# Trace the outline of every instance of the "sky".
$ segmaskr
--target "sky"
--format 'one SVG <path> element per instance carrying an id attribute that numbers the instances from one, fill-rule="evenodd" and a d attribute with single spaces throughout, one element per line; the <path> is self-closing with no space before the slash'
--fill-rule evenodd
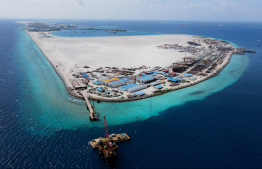
<path id="1" fill-rule="evenodd" d="M 262 21 L 262 0 L 0 0 L 0 18 L 47 19 L 100 19 L 123 20 L 167 20 L 214 21 Z"/>

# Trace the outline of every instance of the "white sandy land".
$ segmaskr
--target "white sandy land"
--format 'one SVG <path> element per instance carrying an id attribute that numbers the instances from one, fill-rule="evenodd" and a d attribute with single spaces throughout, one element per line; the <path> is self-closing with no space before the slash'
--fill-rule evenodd
<path id="1" fill-rule="evenodd" d="M 178 50 L 170 49 L 160 49 L 155 46 L 166 44 L 177 44 L 180 38 L 179 45 L 188 46 L 187 42 L 196 39 L 192 36 L 188 35 L 164 35 L 142 36 L 125 36 L 103 37 L 58 37 L 54 36 L 49 32 L 28 32 L 28 33 L 45 55 L 62 75 L 65 77 L 70 78 L 70 69 L 83 68 L 83 66 L 87 66 L 91 67 L 91 70 L 101 67 L 120 67 L 118 68 L 127 67 L 136 67 L 144 65 L 152 67 L 157 66 L 165 67 L 170 65 L 174 62 L 180 60 L 185 56 L 185 52 L 178 52 Z"/>

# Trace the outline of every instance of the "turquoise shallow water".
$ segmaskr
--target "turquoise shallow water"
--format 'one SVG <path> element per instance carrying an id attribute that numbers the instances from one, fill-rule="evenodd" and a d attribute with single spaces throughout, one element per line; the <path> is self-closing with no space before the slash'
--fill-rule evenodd
<path id="1" fill-rule="evenodd" d="M 25 120 L 27 119 L 31 119 L 27 124 L 30 132 L 41 134 L 47 133 L 51 134 L 61 130 L 76 130 L 83 127 L 103 127 L 103 121 L 93 123 L 89 121 L 89 115 L 83 100 L 77 99 L 69 96 L 61 80 L 34 43 L 26 33 L 22 31 L 18 31 L 19 37 L 17 44 L 18 45 L 21 64 L 27 66 L 23 68 L 23 74 L 26 74 L 22 80 L 23 87 L 24 89 L 21 96 L 25 101 L 32 102 L 34 106 L 29 108 L 21 104 L 22 109 L 21 112 L 29 112 L 23 115 Z M 158 116 L 160 112 L 164 111 L 169 108 L 175 106 L 182 105 L 190 101 L 197 100 L 202 100 L 211 95 L 222 90 L 237 81 L 241 76 L 245 70 L 248 64 L 248 60 L 247 56 L 239 55 L 235 55 L 225 69 L 218 76 L 191 87 L 172 92 L 159 96 L 134 102 L 114 103 L 105 103 L 95 104 L 95 108 L 100 114 L 100 116 L 106 116 L 108 120 L 108 125 L 119 125 L 132 122 L 145 120 L 153 116 Z"/>
<path id="2" fill-rule="evenodd" d="M 20 105 L 22 114 L 24 119 L 28 124 L 28 129 L 33 132 L 40 133 L 53 133 L 58 130 L 65 129 L 75 130 L 88 124 L 89 117 L 86 109 L 84 101 L 70 97 L 67 92 L 61 80 L 53 69 L 49 63 L 31 39 L 24 31 L 18 31 L 18 35 L 19 39 L 17 42 L 17 46 L 18 50 L 20 63 L 23 68 L 21 72 L 21 81 L 22 87 L 20 99 L 23 100 Z M 23 104 L 27 102 L 31 102 L 30 107 Z"/>

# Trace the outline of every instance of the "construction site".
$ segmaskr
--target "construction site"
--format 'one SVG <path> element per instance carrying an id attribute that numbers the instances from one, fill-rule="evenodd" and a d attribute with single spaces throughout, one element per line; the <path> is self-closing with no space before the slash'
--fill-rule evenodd
<path id="1" fill-rule="evenodd" d="M 196 37 L 195 40 L 187 42 L 188 46 L 183 46 L 179 45 L 179 39 L 177 44 L 164 44 L 156 47 L 160 50 L 176 50 L 181 53 L 185 53 L 182 59 L 172 63 L 166 67 L 155 66 L 153 68 L 143 65 L 139 67 L 124 68 L 112 67 L 100 67 L 94 70 L 90 70 L 88 66 L 85 67 L 87 71 L 81 71 L 72 73 L 73 78 L 69 80 L 73 87 L 69 89 L 70 93 L 86 100 L 87 108 L 90 114 L 90 121 L 99 121 L 99 113 L 95 111 L 94 104 L 90 104 L 90 99 L 94 101 L 95 99 L 99 103 L 102 101 L 110 101 L 114 102 L 131 101 L 150 97 L 191 86 L 215 76 L 228 64 L 232 55 L 236 53 L 243 52 L 243 48 L 238 49 L 228 42 L 210 38 Z"/>
<path id="2" fill-rule="evenodd" d="M 169 49 L 178 50 L 179 52 L 183 52 L 185 53 L 185 57 L 180 61 L 173 63 L 172 67 L 172 71 L 174 72 L 183 73 L 185 72 L 190 73 L 194 75 L 201 75 L 205 76 L 209 73 L 216 69 L 217 66 L 221 64 L 226 57 L 234 52 L 238 51 L 240 49 L 235 49 L 234 46 L 229 43 L 228 42 L 215 39 L 200 37 L 196 40 L 192 42 L 186 42 L 190 45 L 188 46 L 179 46 L 179 42 L 176 44 L 165 44 L 157 47 L 161 49 Z M 208 46 L 208 48 L 202 45 L 200 44 L 204 44 Z"/>
<path id="3" fill-rule="evenodd" d="M 198 83 L 218 74 L 227 64 L 230 60 L 231 57 L 234 52 L 239 52 L 240 49 L 235 49 L 232 45 L 225 41 L 203 38 L 199 38 L 199 40 L 194 42 L 187 42 L 191 46 L 183 47 L 178 44 L 165 44 L 161 46 L 156 46 L 160 49 L 167 50 L 178 50 L 185 53 L 185 57 L 180 61 L 172 63 L 172 65 L 166 68 L 156 67 L 152 69 L 142 65 L 140 68 L 126 68 L 122 71 L 117 68 L 114 68 L 114 73 L 118 71 L 117 76 L 107 76 L 96 80 L 91 83 L 98 86 L 96 87 L 90 85 L 90 90 L 81 90 L 80 94 L 83 96 L 87 104 L 87 108 L 90 113 L 90 121 L 95 121 L 99 120 L 99 113 L 96 113 L 89 100 L 89 98 L 94 99 L 92 95 L 104 92 L 108 94 L 110 93 L 122 93 L 119 95 L 124 95 L 124 92 L 134 94 L 130 97 L 143 97 L 143 95 L 149 95 L 149 87 L 154 89 L 151 95 L 157 92 L 163 91 L 163 85 L 166 86 L 164 90 L 178 88 L 187 87 Z M 112 161 L 116 159 L 118 146 L 116 143 L 122 142 L 130 140 L 130 138 L 126 133 L 114 134 L 109 135 L 107 126 L 106 117 L 104 119 L 105 137 L 101 137 L 89 141 L 90 146 L 94 149 L 98 149 L 99 154 L 108 162 Z M 78 85 L 81 89 L 83 83 L 89 84 L 91 77 L 94 78 L 95 72 L 100 72 L 105 74 L 103 68 L 100 68 L 96 71 L 91 71 L 89 76 L 87 73 L 82 73 L 78 76 L 82 76 L 85 79 L 78 83 Z M 197 48 L 194 46 L 202 46 L 201 42 L 209 45 L 209 49 L 201 48 Z M 198 79 L 202 79 L 197 82 L 192 82 Z M 103 85 L 107 87 L 105 88 L 97 85 Z M 113 88 L 110 91 L 109 88 Z"/>
<path id="4" fill-rule="evenodd" d="M 208 77 L 218 74 L 229 61 L 232 54 L 241 52 L 243 48 L 237 49 L 231 44 L 225 41 L 215 39 L 200 37 L 195 37 L 193 41 L 188 41 L 186 46 L 179 45 L 179 41 L 175 44 L 164 44 L 156 47 L 160 50 L 174 50 L 184 54 L 184 57 L 180 60 L 178 60 L 165 67 L 156 66 L 152 68 L 144 65 L 137 67 L 126 67 L 122 68 L 116 67 L 101 67 L 91 70 L 91 67 L 85 66 L 85 71 L 74 72 L 72 75 L 73 78 L 69 79 L 73 87 L 71 88 L 70 93 L 76 96 L 87 99 L 87 97 L 95 100 L 106 101 L 130 101 L 153 96 L 162 91 L 162 92 L 175 90 L 195 84 L 205 80 Z"/>

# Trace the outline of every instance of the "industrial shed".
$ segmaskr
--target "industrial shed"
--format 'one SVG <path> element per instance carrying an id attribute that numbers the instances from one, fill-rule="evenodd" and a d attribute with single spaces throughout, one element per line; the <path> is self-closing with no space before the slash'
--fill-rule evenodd
<path id="1" fill-rule="evenodd" d="M 130 88 L 137 86 L 139 85 L 137 84 L 132 83 L 132 84 L 125 85 L 117 88 L 124 91 L 125 91 L 129 89 Z"/>
<path id="2" fill-rule="evenodd" d="M 109 77 L 103 77 L 105 78 L 101 78 L 96 81 L 101 82 L 105 80 L 109 79 Z"/>
<path id="3" fill-rule="evenodd" d="M 126 84 L 126 80 L 118 80 L 120 81 L 116 81 L 109 84 L 109 86 L 113 88 L 121 86 L 125 84 Z"/>
<path id="4" fill-rule="evenodd" d="M 140 86 L 136 86 L 128 89 L 128 92 L 132 93 L 137 91 L 142 90 L 148 87 L 146 86 L 148 85 L 138 85 Z"/>
<path id="5" fill-rule="evenodd" d="M 140 77 L 136 80 L 141 83 L 145 83 L 153 81 L 156 79 L 154 76 L 150 76 L 149 75 L 141 77 Z"/>

